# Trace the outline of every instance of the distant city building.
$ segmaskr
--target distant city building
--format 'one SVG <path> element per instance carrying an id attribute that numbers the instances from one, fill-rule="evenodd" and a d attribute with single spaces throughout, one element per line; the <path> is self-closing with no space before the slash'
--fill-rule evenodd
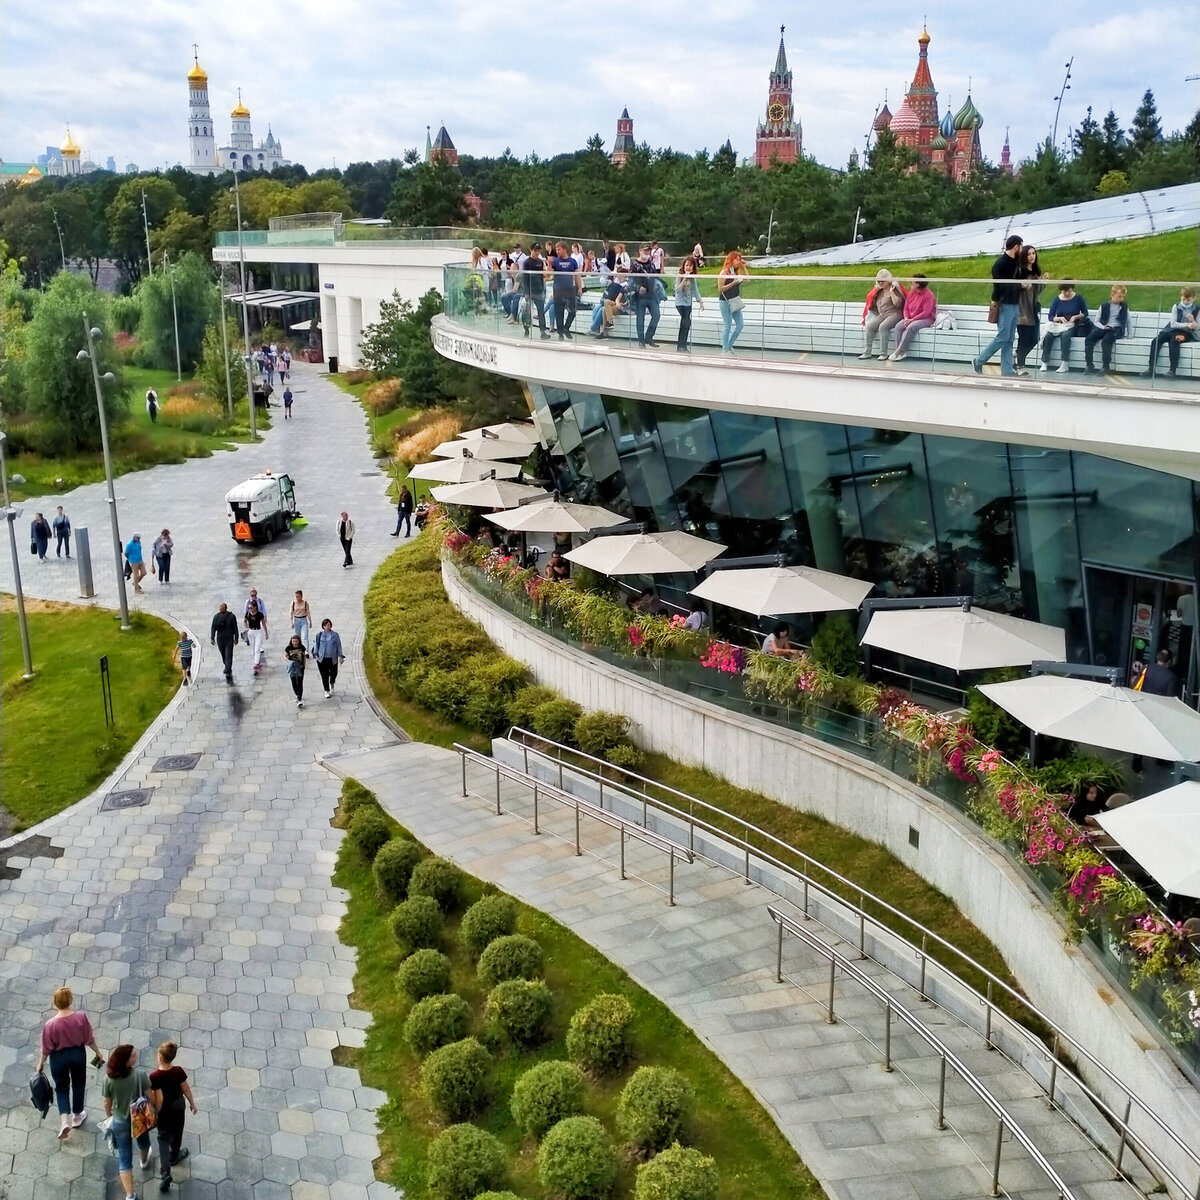
<path id="1" fill-rule="evenodd" d="M 194 64 L 187 74 L 189 97 L 189 156 L 188 169 L 194 173 L 213 174 L 236 167 L 241 170 L 273 170 L 289 163 L 283 156 L 281 143 L 275 138 L 269 125 L 267 138 L 255 144 L 252 132 L 249 109 L 243 103 L 239 88 L 237 105 L 231 110 L 231 137 L 228 145 L 217 148 L 215 128 L 210 111 L 207 73 L 198 62 L 198 48 L 194 46 Z"/>
<path id="2" fill-rule="evenodd" d="M 124 168 L 124 173 L 131 175 L 135 175 L 139 173 L 139 169 L 137 164 L 129 161 Z"/>
<path id="3" fill-rule="evenodd" d="M 117 169 L 114 156 L 109 155 L 106 160 L 105 168 L 108 172 L 115 173 Z"/>
<path id="4" fill-rule="evenodd" d="M 617 132 L 613 150 L 610 156 L 612 163 L 618 166 L 622 166 L 635 145 L 633 134 L 633 122 L 626 106 L 622 112 L 617 122 Z"/>
<path id="5" fill-rule="evenodd" d="M 792 72 L 788 69 L 783 36 L 785 27 L 781 25 L 781 36 L 774 68 L 770 73 L 765 122 L 759 122 L 756 137 L 756 165 L 760 168 L 769 168 L 773 162 L 793 163 L 802 155 L 802 130 L 800 122 L 795 118 L 792 100 Z"/>
<path id="6" fill-rule="evenodd" d="M 425 156 L 425 163 L 442 161 L 457 169 L 459 165 L 458 152 L 444 124 L 440 124 L 437 134 L 431 140 L 429 134 L 429 126 L 427 126 L 427 134 Z M 476 224 L 487 216 L 489 203 L 468 188 L 463 199 L 468 212 L 468 219 Z"/>
<path id="7" fill-rule="evenodd" d="M 81 147 L 74 141 L 69 126 L 65 138 L 58 149 L 57 155 L 48 161 L 46 173 L 55 176 L 77 176 L 84 173 Z M 89 164 L 90 169 L 95 169 L 94 164 Z"/>

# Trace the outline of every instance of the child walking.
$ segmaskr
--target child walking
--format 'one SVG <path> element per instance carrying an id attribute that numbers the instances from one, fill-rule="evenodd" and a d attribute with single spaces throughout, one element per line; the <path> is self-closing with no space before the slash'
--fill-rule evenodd
<path id="1" fill-rule="evenodd" d="M 157 1069 L 151 1072 L 149 1077 L 151 1089 L 157 1094 L 154 1099 L 158 1112 L 157 1130 L 160 1160 L 160 1192 L 165 1193 L 170 1190 L 172 1183 L 171 1167 L 189 1157 L 189 1150 L 181 1148 L 185 1119 L 185 1102 L 194 1116 L 198 1112 L 186 1072 L 174 1064 L 179 1047 L 175 1041 L 165 1041 L 158 1046 Z"/>
<path id="2" fill-rule="evenodd" d="M 179 663 L 182 673 L 184 686 L 190 685 L 192 681 L 191 673 L 193 653 L 195 643 L 186 633 L 176 642 L 175 656 Z"/>

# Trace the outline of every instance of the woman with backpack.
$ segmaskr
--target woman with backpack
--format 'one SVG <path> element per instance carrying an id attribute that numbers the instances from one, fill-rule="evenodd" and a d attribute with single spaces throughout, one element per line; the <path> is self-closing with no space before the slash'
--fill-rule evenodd
<path id="1" fill-rule="evenodd" d="M 73 1008 L 73 993 L 68 987 L 60 987 L 53 994 L 54 1013 L 43 1027 L 36 1073 L 40 1075 L 48 1059 L 55 1088 L 60 1120 L 59 1140 L 65 1140 L 72 1129 L 82 1126 L 87 1116 L 84 1100 L 86 1081 L 86 1047 L 98 1060 L 102 1057 L 87 1015 Z"/>
<path id="2" fill-rule="evenodd" d="M 136 1195 L 133 1178 L 133 1144 L 136 1139 L 140 1154 L 139 1162 L 144 1171 L 150 1166 L 153 1154 L 148 1127 L 134 1135 L 134 1116 L 141 1118 L 139 1100 L 149 1106 L 151 1087 L 148 1071 L 138 1065 L 137 1050 L 130 1044 L 121 1044 L 114 1049 L 109 1057 L 102 1089 L 106 1116 L 109 1120 L 109 1135 L 115 1147 L 119 1174 L 127 1200 L 135 1200 Z"/>

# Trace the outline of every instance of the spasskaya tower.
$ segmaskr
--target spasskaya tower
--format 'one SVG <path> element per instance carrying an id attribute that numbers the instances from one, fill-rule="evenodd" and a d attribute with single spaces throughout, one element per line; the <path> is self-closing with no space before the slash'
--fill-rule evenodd
<path id="1" fill-rule="evenodd" d="M 785 27 L 781 25 L 781 36 L 774 68 L 770 74 L 766 113 L 766 121 L 758 124 L 756 140 L 756 165 L 760 168 L 769 168 L 773 160 L 783 163 L 792 163 L 800 157 L 802 150 L 802 131 L 800 123 L 794 116 L 792 98 L 792 72 L 788 69 L 783 36 Z"/>

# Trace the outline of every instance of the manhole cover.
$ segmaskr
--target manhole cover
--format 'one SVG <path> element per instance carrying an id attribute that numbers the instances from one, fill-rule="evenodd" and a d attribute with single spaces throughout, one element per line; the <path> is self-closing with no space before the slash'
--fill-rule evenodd
<path id="1" fill-rule="evenodd" d="M 152 789 L 148 788 L 142 788 L 109 793 L 101 806 L 101 811 L 124 809 L 146 805 L 150 800 Z"/>
<path id="2" fill-rule="evenodd" d="M 151 769 L 156 772 L 169 771 L 189 771 L 195 768 L 199 760 L 200 754 L 188 754 L 170 755 L 159 758 Z"/>

